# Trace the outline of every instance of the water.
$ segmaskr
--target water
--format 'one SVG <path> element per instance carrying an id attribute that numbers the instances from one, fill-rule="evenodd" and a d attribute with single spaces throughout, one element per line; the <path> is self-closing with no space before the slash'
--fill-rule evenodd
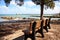
<path id="1" fill-rule="evenodd" d="M 31 17 L 32 19 L 31 15 L 33 14 L 0 14 L 0 22 L 1 21 L 5 21 L 7 19 L 2 19 L 1 17 L 7 16 L 10 17 L 14 17 L 25 18 L 30 18 Z M 37 13 L 37 15 L 38 15 L 38 14 Z"/>
<path id="2" fill-rule="evenodd" d="M 10 17 L 15 17 L 26 18 L 40 18 L 38 17 L 31 17 L 34 16 L 41 16 L 38 14 L 0 14 L 0 22 L 1 21 L 5 21 L 7 19 L 2 19 L 1 17 L 7 16 Z M 60 18 L 52 18 L 52 20 L 56 20 L 60 19 Z M 48 14 L 50 15 L 45 14 L 44 16 L 54 16 L 52 15 Z"/>
<path id="3" fill-rule="evenodd" d="M 25 14 L 0 14 L 0 17 L 5 16 L 16 17 L 29 17 L 31 15 Z"/>

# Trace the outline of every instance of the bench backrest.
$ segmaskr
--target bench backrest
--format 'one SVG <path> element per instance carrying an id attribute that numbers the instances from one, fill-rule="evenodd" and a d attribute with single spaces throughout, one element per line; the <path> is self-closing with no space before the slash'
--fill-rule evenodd
<path id="1" fill-rule="evenodd" d="M 50 24 L 51 17 L 50 19 L 49 17 L 48 24 Z"/>
<path id="2" fill-rule="evenodd" d="M 48 19 L 44 19 L 43 27 L 44 25 L 45 27 L 48 23 Z"/>
<path id="3" fill-rule="evenodd" d="M 32 25 L 32 34 L 35 32 L 36 22 L 34 21 Z"/>
<path id="4" fill-rule="evenodd" d="M 36 25 L 35 29 L 39 29 L 41 25 L 42 20 L 36 20 Z M 33 22 L 32 20 L 30 26 L 31 24 L 30 29 L 31 31 L 32 29 L 32 25 L 34 21 Z"/>
<path id="5" fill-rule="evenodd" d="M 41 21 L 43 20 L 36 20 L 37 25 L 36 23 L 36 29 L 39 29 L 41 25 Z"/>
<path id="6" fill-rule="evenodd" d="M 30 26 L 28 29 L 29 31 L 30 32 L 26 34 L 31 34 L 35 33 L 36 29 L 41 29 L 39 28 L 43 26 L 43 21 L 41 20 L 37 20 L 35 21 L 31 21 Z"/>
<path id="7" fill-rule="evenodd" d="M 50 25 L 50 22 L 51 18 L 45 19 L 44 17 L 43 21 L 44 20 L 43 26 Z"/>

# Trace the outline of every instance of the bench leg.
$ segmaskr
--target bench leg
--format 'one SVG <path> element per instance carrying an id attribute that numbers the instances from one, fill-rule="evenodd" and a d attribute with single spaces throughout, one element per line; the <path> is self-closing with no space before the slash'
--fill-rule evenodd
<path id="1" fill-rule="evenodd" d="M 48 29 L 47 26 L 44 26 L 44 28 L 48 33 Z"/>
<path id="2" fill-rule="evenodd" d="M 40 27 L 42 28 L 37 31 L 36 30 L 36 34 L 37 32 L 41 34 L 42 36 L 42 38 L 44 38 L 43 27 Z"/>
<path id="3" fill-rule="evenodd" d="M 42 36 L 42 38 L 44 38 L 43 29 L 43 27 L 41 27 L 40 31 L 39 31 Z"/>
<path id="4" fill-rule="evenodd" d="M 49 29 L 51 29 L 50 25 L 48 25 Z"/>
<path id="5" fill-rule="evenodd" d="M 32 36 L 32 40 L 35 40 L 35 36 Z"/>
<path id="6" fill-rule="evenodd" d="M 23 35 L 25 36 L 24 39 L 25 40 L 27 40 L 27 35 Z"/>
<path id="7" fill-rule="evenodd" d="M 32 38 L 30 39 L 35 40 L 35 36 L 33 36 L 29 37 L 25 36 L 24 40 L 27 40 L 27 38 Z"/>
<path id="8" fill-rule="evenodd" d="M 25 35 L 24 40 L 27 40 L 27 38 L 32 38 L 30 39 L 35 40 L 35 35 L 33 34 L 29 35 L 25 34 L 24 37 Z"/>

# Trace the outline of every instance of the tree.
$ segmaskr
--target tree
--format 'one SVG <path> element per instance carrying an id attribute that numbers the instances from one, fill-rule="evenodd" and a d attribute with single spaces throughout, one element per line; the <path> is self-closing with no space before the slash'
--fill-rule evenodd
<path id="1" fill-rule="evenodd" d="M 40 19 L 43 19 L 43 14 L 44 4 L 48 9 L 48 7 L 53 8 L 54 8 L 55 4 L 54 4 L 53 0 L 32 0 L 36 5 L 40 5 L 41 7 L 41 14 Z"/>
<path id="2" fill-rule="evenodd" d="M 32 0 L 36 5 L 40 5 L 41 7 L 41 18 L 39 19 L 43 19 L 43 13 L 44 5 L 45 5 L 47 9 L 49 7 L 53 9 L 55 5 L 53 1 L 59 1 L 57 0 Z M 15 0 L 15 1 L 17 4 L 18 5 L 22 6 L 24 4 L 24 0 Z M 7 7 L 9 5 L 11 0 L 4 0 L 6 4 Z"/>

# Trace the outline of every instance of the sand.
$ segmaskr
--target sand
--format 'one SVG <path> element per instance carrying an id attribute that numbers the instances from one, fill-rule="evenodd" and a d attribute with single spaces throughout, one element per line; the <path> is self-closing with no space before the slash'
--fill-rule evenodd
<path id="1" fill-rule="evenodd" d="M 44 29 L 44 36 L 46 37 L 42 38 L 41 39 L 41 34 L 38 33 L 34 36 L 36 36 L 36 40 L 60 40 L 60 24 L 51 24 L 51 29 L 49 29 L 49 32 L 46 32 Z M 24 38 L 24 36 L 20 37 L 19 37 L 16 39 L 14 40 L 24 40 L 21 38 Z M 27 40 L 31 40 L 29 37 Z"/>
<path id="2" fill-rule="evenodd" d="M 51 24 L 51 29 L 49 29 L 49 32 L 46 32 L 44 29 L 44 36 L 46 37 L 42 38 L 40 36 L 42 35 L 38 34 L 35 34 L 40 37 L 36 37 L 36 40 L 60 40 L 60 24 Z"/>
<path id="3" fill-rule="evenodd" d="M 60 40 L 60 24 L 53 24 L 55 23 L 51 24 L 51 29 L 49 29 L 49 32 L 46 32 L 44 29 L 44 36 L 46 37 L 42 38 L 41 39 L 41 34 L 37 33 L 36 36 L 36 40 Z M 24 36 L 20 37 L 17 37 L 19 38 L 15 40 L 23 40 Z M 28 40 L 31 40 L 29 37 Z"/>

